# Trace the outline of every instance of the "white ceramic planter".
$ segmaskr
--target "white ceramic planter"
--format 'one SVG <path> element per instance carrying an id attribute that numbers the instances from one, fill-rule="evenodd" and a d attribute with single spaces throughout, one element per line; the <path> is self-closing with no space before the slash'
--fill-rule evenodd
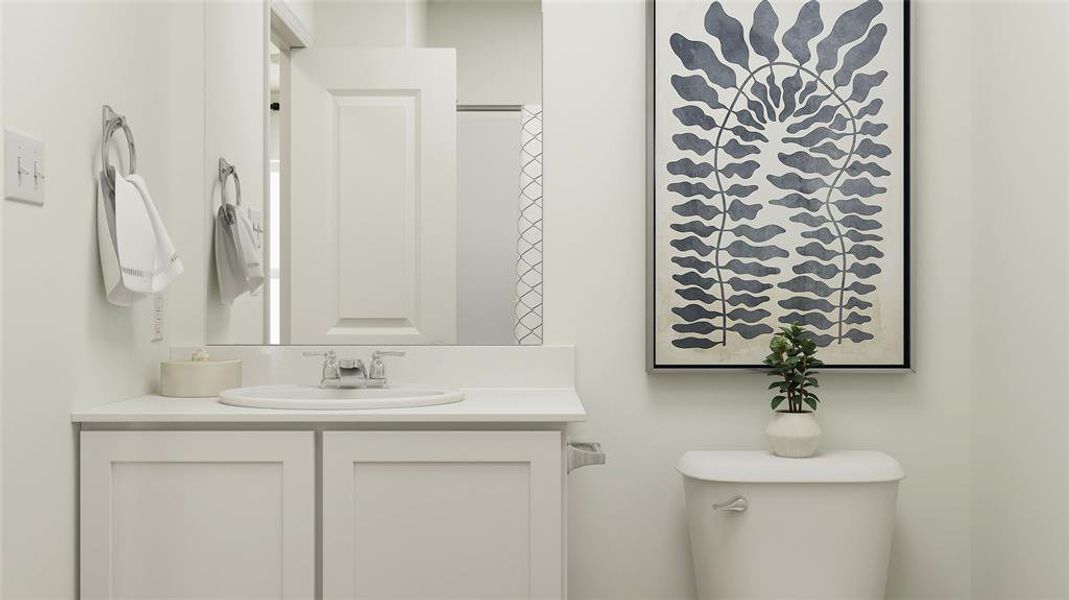
<path id="1" fill-rule="evenodd" d="M 812 412 L 792 413 L 775 411 L 766 429 L 766 433 L 772 453 L 778 456 L 792 458 L 805 458 L 813 456 L 817 451 L 822 435 L 822 431 Z"/>

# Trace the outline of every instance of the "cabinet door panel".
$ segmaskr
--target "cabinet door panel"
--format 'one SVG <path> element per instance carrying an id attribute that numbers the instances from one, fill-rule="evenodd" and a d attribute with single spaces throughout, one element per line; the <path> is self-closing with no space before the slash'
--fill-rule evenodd
<path id="1" fill-rule="evenodd" d="M 325 432 L 323 443 L 323 584 L 324 598 L 395 599 L 457 598 L 466 600 L 553 599 L 562 598 L 562 555 L 561 440 L 559 432 Z"/>
<path id="2" fill-rule="evenodd" d="M 314 592 L 314 433 L 307 432 L 90 432 L 81 433 L 81 578 L 82 599 L 207 599 L 313 598 Z"/>

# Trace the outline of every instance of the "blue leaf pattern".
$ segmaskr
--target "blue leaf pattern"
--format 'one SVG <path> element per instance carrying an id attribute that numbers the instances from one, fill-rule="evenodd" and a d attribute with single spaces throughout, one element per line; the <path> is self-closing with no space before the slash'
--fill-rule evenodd
<path id="1" fill-rule="evenodd" d="M 669 37 L 670 48 L 689 74 L 670 77 L 679 102 L 671 111 L 683 130 L 671 137 L 678 155 L 661 166 L 672 178 L 664 185 L 673 195 L 672 211 L 685 219 L 671 225 L 670 245 L 679 252 L 670 259 L 683 271 L 671 275 L 683 305 L 674 307 L 673 343 L 677 348 L 710 349 L 771 334 L 777 325 L 795 323 L 813 327 L 817 344 L 863 343 L 876 338 L 871 328 L 873 303 L 863 297 L 875 292 L 881 269 L 881 197 L 889 188 L 880 181 L 892 174 L 880 161 L 893 153 L 880 139 L 889 125 L 877 121 L 884 100 L 871 97 L 886 79 L 887 71 L 862 72 L 880 52 L 889 29 L 878 18 L 884 8 L 881 0 L 864 0 L 825 27 L 819 0 L 807 0 L 782 33 L 773 1 L 759 0 L 754 10 L 749 31 L 716 0 L 710 4 L 703 23 L 709 39 L 690 39 L 677 32 Z M 786 249 L 775 242 L 787 229 L 761 219 L 762 204 L 742 201 L 763 186 L 783 191 L 768 203 L 793 211 L 789 220 L 802 230 L 803 245 Z M 784 123 L 787 135 L 778 140 L 786 150 L 776 154 L 782 168 L 768 169 L 749 157 L 763 155 L 773 122 Z M 790 294 L 776 303 L 763 293 L 775 287 Z"/>

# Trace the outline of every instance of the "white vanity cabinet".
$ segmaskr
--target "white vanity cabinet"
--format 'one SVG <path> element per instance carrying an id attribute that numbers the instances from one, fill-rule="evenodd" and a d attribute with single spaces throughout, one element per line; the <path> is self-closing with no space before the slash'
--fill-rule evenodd
<path id="1" fill-rule="evenodd" d="M 81 433 L 80 561 L 81 599 L 258 599 L 263 598 L 312 599 L 315 589 L 315 433 L 311 431 L 85 431 Z"/>
<path id="2" fill-rule="evenodd" d="M 84 411 L 74 416 L 81 429 L 81 599 L 353 599 L 562 600 L 565 596 L 565 563 L 566 424 L 586 416 L 573 390 L 552 390 L 543 392 L 469 391 L 464 403 L 384 411 L 354 411 L 323 417 L 314 412 L 237 408 L 206 400 L 146 397 Z"/>
<path id="3" fill-rule="evenodd" d="M 560 431 L 324 431 L 322 457 L 323 596 L 327 599 L 371 599 L 424 600 L 430 598 L 452 598 L 468 600 L 555 599 L 563 598 L 562 439 Z"/>

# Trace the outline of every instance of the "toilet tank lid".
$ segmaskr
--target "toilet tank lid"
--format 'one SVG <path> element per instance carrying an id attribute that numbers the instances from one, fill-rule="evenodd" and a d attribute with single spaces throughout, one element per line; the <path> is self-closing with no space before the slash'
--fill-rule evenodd
<path id="1" fill-rule="evenodd" d="M 885 453 L 874 451 L 835 451 L 823 452 L 811 458 L 799 459 L 777 457 L 765 451 L 690 451 L 682 456 L 676 469 L 686 477 L 706 481 L 752 483 L 852 483 L 897 481 L 904 477 L 904 472 L 897 460 Z"/>

